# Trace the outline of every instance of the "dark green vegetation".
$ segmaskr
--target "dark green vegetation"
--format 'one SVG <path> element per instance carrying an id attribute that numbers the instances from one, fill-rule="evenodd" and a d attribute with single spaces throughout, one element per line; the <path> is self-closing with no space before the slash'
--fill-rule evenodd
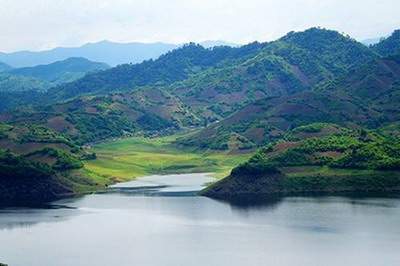
<path id="1" fill-rule="evenodd" d="M 83 160 L 93 159 L 94 155 L 85 151 L 75 144 L 67 137 L 63 135 L 44 127 L 33 125 L 20 125 L 16 126 L 2 123 L 0 127 L 0 204 L 34 204 L 38 202 L 51 200 L 81 192 L 91 191 L 96 188 L 100 188 L 110 181 L 102 180 L 96 180 L 85 177 L 86 171 L 83 167 Z"/>
<path id="2" fill-rule="evenodd" d="M 17 75 L 13 75 L 6 71 L 0 73 L 0 93 L 26 92 L 35 91 L 39 92 L 43 92 L 52 86 L 50 82 L 33 77 L 23 76 Z"/>
<path id="3" fill-rule="evenodd" d="M 193 44 L 189 44 L 166 54 L 155 60 L 149 60 L 139 64 L 126 64 L 101 72 L 90 74 L 75 82 L 63 85 L 50 90 L 48 97 L 50 101 L 55 99 L 60 100 L 67 99 L 81 95 L 88 94 L 102 94 L 132 90 L 138 87 L 151 85 L 156 86 L 168 85 L 174 82 L 186 79 L 191 75 L 199 72 L 205 69 L 216 65 L 229 58 L 244 57 L 260 49 L 261 44 L 253 44 L 241 48 L 219 47 L 212 49 L 206 49 L 199 45 Z"/>
<path id="4" fill-rule="evenodd" d="M 315 122 L 329 122 L 351 127 L 358 125 L 369 128 L 377 128 L 383 125 L 399 121 L 400 83 L 400 57 L 396 55 L 391 57 L 372 59 L 369 63 L 353 69 L 344 75 L 340 75 L 335 79 L 326 81 L 317 85 L 313 89 L 282 97 L 271 97 L 252 102 L 237 112 L 220 122 L 212 125 L 187 139 L 182 139 L 182 144 L 225 149 L 229 146 L 228 140 L 235 135 L 241 138 L 241 146 L 257 146 L 281 138 L 289 129 Z"/>
<path id="5" fill-rule="evenodd" d="M 248 161 L 233 169 L 230 176 L 206 189 L 203 193 L 208 196 L 220 198 L 228 198 L 247 195 L 268 195 L 273 196 L 311 194 L 364 193 L 379 193 L 400 192 L 400 141 L 396 138 L 379 134 L 374 131 L 368 131 L 361 129 L 351 130 L 332 124 L 311 124 L 294 129 L 287 133 L 282 139 L 263 148 Z"/>
<path id="6" fill-rule="evenodd" d="M 18 68 L 12 68 L 5 65 L 0 66 L 0 91 L 4 92 L 27 91 L 33 90 L 36 91 L 45 91 L 50 88 L 60 84 L 71 82 L 82 77 L 89 72 L 95 72 L 109 68 L 106 64 L 102 63 L 92 62 L 84 58 L 70 58 L 63 61 L 56 62 L 48 65 L 39 65 L 34 67 Z"/>
<path id="7" fill-rule="evenodd" d="M 169 93 L 158 89 L 147 88 L 131 93 L 118 93 L 110 95 L 100 96 L 87 96 L 48 106 L 32 108 L 21 108 L 17 111 L 3 115 L 0 120 L 12 123 L 18 123 L 25 122 L 29 116 L 29 122 L 49 128 L 68 136 L 76 142 L 80 144 L 118 137 L 136 134 L 147 135 L 146 136 L 167 134 L 178 130 L 185 127 L 200 126 L 200 119 L 195 116 L 177 97 L 173 96 Z"/>
<path id="8" fill-rule="evenodd" d="M 77 79 L 82 78 L 85 74 L 109 68 L 106 64 L 102 63 L 92 62 L 84 58 L 70 58 L 63 61 L 56 62 L 48 65 L 39 65 L 34 67 L 18 68 L 13 68 L 1 65 L 0 66 L 0 111 L 9 110 L 15 107 L 19 107 L 22 105 L 42 103 L 46 92 L 48 89 L 60 84 L 71 82 Z"/>
<path id="9" fill-rule="evenodd" d="M 103 140 L 131 136 L 151 137 L 168 135 L 183 131 L 191 132 L 174 140 L 173 147 L 202 154 L 210 150 L 219 150 L 219 154 L 238 154 L 252 151 L 262 146 L 267 146 L 246 164 L 235 169 L 230 177 L 215 186 L 234 194 L 236 188 L 242 186 L 252 192 L 266 192 L 271 176 L 282 191 L 282 182 L 288 180 L 288 195 L 295 190 L 294 184 L 299 184 L 299 192 L 311 192 L 310 185 L 302 187 L 302 181 L 308 178 L 318 192 L 356 190 L 357 186 L 347 178 L 359 176 L 360 191 L 390 189 L 388 176 L 397 176 L 399 155 L 397 149 L 399 110 L 400 58 L 395 47 L 398 43 L 397 32 L 373 47 L 366 47 L 349 37 L 330 30 L 313 28 L 303 32 L 292 32 L 276 41 L 268 43 L 252 43 L 238 48 L 222 47 L 207 49 L 195 44 L 190 44 L 170 52 L 155 60 L 149 60 L 139 64 L 127 64 L 88 74 L 77 80 L 59 85 L 41 93 L 34 90 L 18 90 L 3 92 L 0 96 L 11 101 L 0 101 L 0 108 L 7 111 L 0 114 L 0 121 L 14 129 L 5 138 L 14 149 L 2 147 L 24 160 L 45 163 L 58 179 L 72 182 L 71 191 L 86 191 L 106 184 L 118 176 L 99 176 L 98 169 L 106 169 L 110 173 L 117 172 L 112 164 L 115 158 L 102 150 L 98 161 L 85 164 L 92 169 L 82 168 L 82 160 L 97 157 L 81 148 Z M 36 77 L 52 82 L 54 75 L 65 73 L 65 69 L 59 72 L 39 72 Z M 37 148 L 21 153 L 16 149 L 27 146 L 23 141 L 36 144 Z M 115 162 L 125 169 L 141 172 L 124 163 Z M 142 159 L 128 154 L 126 158 Z M 145 169 L 155 169 L 156 163 Z M 253 176 L 261 177 L 254 183 Z M 384 184 L 379 188 L 374 181 Z M 239 185 L 231 187 L 229 181 Z M 318 184 L 319 177 L 325 186 Z M 66 145 L 54 147 L 54 143 Z"/>
<path id="10" fill-rule="evenodd" d="M 400 53 L 400 30 L 395 30 L 392 35 L 389 37 L 380 41 L 380 42 L 376 44 L 371 47 L 373 49 L 381 55 L 384 56 L 388 56 Z"/>
<path id="11" fill-rule="evenodd" d="M 40 65 L 33 67 L 18 68 L 14 69 L 8 71 L 8 73 L 15 75 L 35 78 L 49 82 L 53 85 L 56 85 L 73 81 L 82 77 L 87 73 L 102 70 L 109 68 L 107 64 L 95 62 L 92 62 L 84 58 L 68 58 L 68 59 L 50 64 L 46 65 Z"/>

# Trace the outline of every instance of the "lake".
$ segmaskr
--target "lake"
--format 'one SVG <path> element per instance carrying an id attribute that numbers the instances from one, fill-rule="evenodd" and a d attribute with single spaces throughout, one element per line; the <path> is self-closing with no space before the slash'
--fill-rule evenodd
<path id="1" fill-rule="evenodd" d="M 334 197 L 309 198 L 295 197 L 239 205 L 196 196 L 196 192 L 213 179 L 208 174 L 188 174 L 183 175 L 153 176 L 114 186 L 106 192 L 60 201 L 38 208 L 9 208 L 0 210 L 0 261 L 11 266 L 63 266 L 114 265 L 201 266 L 228 265 L 232 266 L 285 265 L 400 265 L 400 198 L 373 198 L 365 199 Z"/>

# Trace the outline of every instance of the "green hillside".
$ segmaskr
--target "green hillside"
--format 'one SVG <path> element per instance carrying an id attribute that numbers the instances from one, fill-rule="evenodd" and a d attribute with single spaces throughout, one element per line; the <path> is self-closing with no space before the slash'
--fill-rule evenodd
<path id="1" fill-rule="evenodd" d="M 49 89 L 60 84 L 71 82 L 82 77 L 89 72 L 94 72 L 109 68 L 106 64 L 94 62 L 92 62 L 84 58 L 70 58 L 63 61 L 56 62 L 48 65 L 41 65 L 33 67 L 19 68 L 8 68 L 2 71 L 0 65 L 0 111 L 10 110 L 16 107 L 28 105 L 36 105 L 44 102 L 45 96 L 45 92 Z"/>
<path id="2" fill-rule="evenodd" d="M 172 93 L 178 95 L 182 100 L 210 122 L 224 118 L 248 104 L 269 97 L 284 96 L 312 89 L 318 83 L 333 79 L 354 68 L 361 66 L 377 57 L 375 53 L 366 47 L 350 38 L 342 35 L 337 32 L 323 29 L 313 28 L 303 32 L 291 33 L 274 42 L 266 43 L 261 51 L 253 56 L 240 61 L 229 61 L 218 67 L 209 69 L 191 77 L 185 81 L 176 83 L 171 86 Z"/>
<path id="3" fill-rule="evenodd" d="M 82 77 L 87 73 L 102 70 L 109 68 L 107 64 L 95 62 L 90 61 L 84 58 L 69 58 L 65 60 L 60 61 L 46 65 L 40 65 L 32 67 L 18 68 L 13 69 L 7 72 L 11 73 L 10 74 L 27 77 L 31 77 L 49 82 L 54 86 L 56 85 L 73 81 Z"/>
<path id="4" fill-rule="evenodd" d="M 247 162 L 233 169 L 230 176 L 204 190 L 203 195 L 219 198 L 231 198 L 248 195 L 259 196 L 264 195 L 275 196 L 311 194 L 364 193 L 387 193 L 400 191 L 400 143 L 398 139 L 382 135 L 374 131 L 358 130 L 351 130 L 332 124 L 312 124 L 292 130 L 278 141 L 264 147 Z"/>
<path id="5" fill-rule="evenodd" d="M 81 148 L 66 136 L 44 127 L 26 124 L 24 125 L 12 125 L 0 123 L 0 205 L 7 204 L 34 204 L 40 202 L 52 200 L 67 196 L 102 188 L 109 180 L 99 178 L 95 179 L 89 177 L 83 167 L 83 160 L 95 159 L 95 155 L 87 152 Z"/>
<path id="6" fill-rule="evenodd" d="M 396 54 L 400 54 L 400 30 L 397 30 L 393 32 L 391 36 L 382 40 L 378 43 L 372 46 L 371 48 L 381 55 L 384 56 L 388 56 Z"/>
<path id="7" fill-rule="evenodd" d="M 179 99 L 166 92 L 157 89 L 145 88 L 132 93 L 120 93 L 104 96 L 87 96 L 56 104 L 33 108 L 19 108 L 19 110 L 3 114 L 0 119 L 2 121 L 14 124 L 27 123 L 44 126 L 66 135 L 78 143 L 83 144 L 111 138 L 134 135 L 147 135 L 145 136 L 171 134 L 182 128 L 193 127 L 197 127 L 202 121 L 194 115 Z"/>
<path id="8" fill-rule="evenodd" d="M 240 140 L 239 146 L 243 148 L 254 147 L 278 139 L 289 129 L 315 122 L 330 122 L 353 127 L 357 125 L 371 128 L 375 128 L 399 120 L 399 109 L 400 61 L 399 56 L 391 56 L 391 57 L 375 59 L 366 64 L 354 69 L 334 80 L 321 83 L 311 90 L 284 97 L 274 97 L 266 98 L 250 103 L 242 109 L 225 119 L 208 127 L 189 138 L 180 140 L 181 144 L 216 149 L 229 149 L 229 141 L 233 137 Z"/>
<path id="9" fill-rule="evenodd" d="M 48 89 L 51 85 L 50 83 L 36 78 L 13 75 L 6 73 L 0 73 L 0 91 L 3 92 L 14 92 L 37 91 L 42 91 L 42 92 Z"/>
<path id="10" fill-rule="evenodd" d="M 78 128 L 73 135 L 81 142 L 90 141 L 139 133 L 154 134 L 155 130 L 158 135 L 191 127 L 204 126 L 227 117 L 247 105 L 271 97 L 288 97 L 299 92 L 308 91 L 323 81 L 330 80 L 344 72 L 376 58 L 376 54 L 357 42 L 334 31 L 314 28 L 304 32 L 292 33 L 272 43 L 254 43 L 238 48 L 222 47 L 207 49 L 197 45 L 191 44 L 175 50 L 155 60 L 133 65 L 125 65 L 88 75 L 79 80 L 50 90 L 45 96 L 53 101 L 59 98 L 67 98 L 86 93 L 105 96 L 96 96 L 89 101 L 86 97 L 70 100 L 65 104 L 76 106 L 72 111 L 61 115 L 70 123 L 69 127 Z M 34 108 L 24 112 L 14 112 L 8 122 L 21 121 L 29 112 L 34 119 L 30 121 L 45 125 L 60 113 L 57 109 L 58 103 L 44 108 Z M 218 138 L 223 138 L 225 142 L 233 138 L 234 146 L 237 135 L 240 148 L 254 146 L 255 141 L 242 134 L 230 136 L 235 131 L 219 134 Z M 139 116 L 128 112 L 135 110 L 143 113 L 140 108 L 149 109 L 146 116 Z M 120 90 L 125 91 L 116 96 L 105 95 L 110 91 Z M 87 112 L 88 108 L 92 110 L 96 105 L 104 107 L 102 111 Z M 334 63 L 331 58 L 338 58 Z M 99 129 L 95 134 L 93 128 Z M 322 49 L 327 53 L 319 53 Z M 212 147 L 221 146 L 217 144 Z"/>
<path id="11" fill-rule="evenodd" d="M 158 85 L 167 85 L 177 81 L 186 79 L 191 75 L 218 64 L 230 58 L 235 59 L 248 56 L 257 52 L 263 45 L 256 43 L 239 48 L 223 47 L 216 47 L 212 49 L 207 49 L 199 45 L 191 43 L 161 56 L 155 60 L 148 60 L 138 64 L 124 64 L 101 72 L 89 74 L 81 79 L 71 83 L 56 87 L 49 92 L 48 99 L 50 101 L 66 99 L 86 94 L 101 94 L 131 90 L 141 86 Z"/>

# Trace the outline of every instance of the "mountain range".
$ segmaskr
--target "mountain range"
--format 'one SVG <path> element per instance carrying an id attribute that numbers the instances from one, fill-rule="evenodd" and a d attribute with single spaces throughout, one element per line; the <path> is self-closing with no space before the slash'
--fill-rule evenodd
<path id="1" fill-rule="evenodd" d="M 34 67 L 16 68 L 8 67 L 8 65 L 3 64 L 3 69 L 0 73 L 0 91 L 4 93 L 27 91 L 45 91 L 50 88 L 63 83 L 68 83 L 83 77 L 88 73 L 107 69 L 110 67 L 103 63 L 93 62 L 83 58 L 69 58 L 65 60 L 56 62 L 46 65 L 39 65 Z"/>
<path id="2" fill-rule="evenodd" d="M 391 36 L 372 46 L 368 47 L 335 31 L 318 28 L 312 28 L 303 32 L 291 32 L 276 41 L 264 43 L 255 42 L 239 47 L 216 47 L 209 49 L 192 43 L 176 48 L 157 58 L 134 64 L 125 64 L 115 67 L 88 73 L 73 81 L 57 85 L 41 93 L 34 92 L 22 93 L 15 97 L 5 94 L 14 105 L 3 106 L 4 111 L 0 116 L 3 137 L 0 147 L 7 151 L 4 156 L 16 156 L 24 162 L 31 160 L 46 164 L 57 173 L 61 173 L 58 165 L 66 161 L 61 174 L 63 180 L 71 180 L 70 169 L 79 169 L 77 161 L 88 156 L 82 146 L 95 142 L 122 136 L 140 135 L 151 136 L 172 134 L 190 129 L 190 133 L 177 139 L 176 146 L 205 150 L 210 149 L 237 152 L 250 151 L 264 146 L 264 150 L 243 167 L 233 171 L 228 183 L 243 185 L 250 175 L 260 176 L 260 184 L 268 183 L 270 176 L 286 180 L 285 167 L 324 166 L 315 173 L 322 175 L 324 168 L 336 175 L 336 168 L 345 169 L 353 167 L 374 171 L 369 177 L 379 175 L 381 171 L 397 169 L 400 155 L 388 147 L 397 147 L 398 143 L 392 136 L 398 136 L 400 73 L 400 44 L 399 31 L 395 31 Z M 34 78 L 52 79 L 48 72 L 35 72 L 31 69 L 23 73 L 39 73 Z M 359 161 L 359 155 L 370 151 L 366 164 Z M 22 151 L 18 143 L 24 143 L 31 148 L 28 153 Z M 297 136 L 311 137 L 315 142 L 305 142 Z M 225 188 L 216 187 L 212 194 L 216 195 Z M 306 153 L 307 157 L 299 157 L 298 153 Z M 86 179 L 74 178 L 85 183 Z M 301 147 L 300 151 L 292 148 Z M 73 192 L 73 187 L 66 185 Z M 351 176 L 346 173 L 343 178 Z"/>
<path id="3" fill-rule="evenodd" d="M 73 57 L 82 57 L 92 61 L 103 62 L 111 66 L 130 63 L 140 63 L 145 60 L 154 59 L 167 52 L 182 46 L 183 45 L 177 44 L 163 43 L 159 42 L 155 43 L 142 43 L 138 42 L 128 43 L 122 43 L 107 41 L 102 41 L 94 43 L 89 43 L 79 47 L 59 47 L 49 50 L 35 52 L 31 51 L 23 51 L 8 53 L 0 53 L 0 61 L 16 68 L 27 67 L 33 67 L 39 65 L 45 65 L 64 60 Z M 224 42 L 225 41 L 207 41 L 199 43 L 205 47 L 210 48 L 216 46 L 237 46 L 236 44 Z"/>

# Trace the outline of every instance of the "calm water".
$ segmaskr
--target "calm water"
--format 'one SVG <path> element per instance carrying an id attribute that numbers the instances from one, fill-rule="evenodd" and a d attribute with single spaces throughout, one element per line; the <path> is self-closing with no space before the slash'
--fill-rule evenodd
<path id="1" fill-rule="evenodd" d="M 272 265 L 400 265 L 400 199 L 352 199 L 335 197 L 321 198 L 288 198 L 253 206 L 239 206 L 206 198 L 193 196 L 193 192 L 201 188 L 202 184 L 211 180 L 206 174 L 149 177 L 112 188 L 108 193 L 96 194 L 77 199 L 61 201 L 42 209 L 0 209 L 0 261 L 15 266 L 108 265 L 158 265 L 162 266 L 219 265 L 241 266 Z"/>

